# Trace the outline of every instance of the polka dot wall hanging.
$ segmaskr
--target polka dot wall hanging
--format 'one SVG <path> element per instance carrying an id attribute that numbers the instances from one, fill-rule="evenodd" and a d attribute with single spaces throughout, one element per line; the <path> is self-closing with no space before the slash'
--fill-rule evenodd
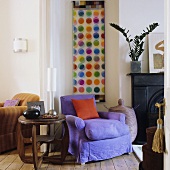
<path id="1" fill-rule="evenodd" d="M 96 101 L 105 101 L 105 48 L 104 44 L 105 40 L 105 31 L 104 26 L 105 28 L 104 17 L 105 13 L 104 8 L 104 1 L 73 1 L 73 58 L 73 94 L 95 94 Z"/>

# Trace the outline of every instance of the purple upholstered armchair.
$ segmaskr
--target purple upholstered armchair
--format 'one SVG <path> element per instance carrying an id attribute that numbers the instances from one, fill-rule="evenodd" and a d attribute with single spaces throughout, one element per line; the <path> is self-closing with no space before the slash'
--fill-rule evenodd
<path id="1" fill-rule="evenodd" d="M 70 139 L 69 144 L 69 152 L 76 157 L 78 163 L 83 164 L 90 161 L 94 161 L 107 159 L 118 156 L 123 154 L 132 152 L 132 146 L 130 134 L 128 126 L 125 123 L 125 115 L 121 113 L 113 112 L 98 112 L 100 118 L 90 119 L 84 120 L 78 117 L 77 116 L 76 112 L 72 103 L 72 99 L 82 100 L 94 98 L 94 95 L 68 95 L 61 97 L 61 105 L 62 113 L 66 115 L 66 121 L 68 126 Z"/>

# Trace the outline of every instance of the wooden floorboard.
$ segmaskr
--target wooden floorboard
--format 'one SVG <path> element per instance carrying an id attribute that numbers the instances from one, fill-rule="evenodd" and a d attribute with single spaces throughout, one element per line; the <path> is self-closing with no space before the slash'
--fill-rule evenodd
<path id="1" fill-rule="evenodd" d="M 74 157 L 70 155 L 67 156 L 65 162 L 61 165 L 56 165 L 49 163 L 42 163 L 40 170 L 138 170 L 139 162 L 133 153 L 129 154 L 131 155 L 124 155 L 110 159 L 101 161 L 93 162 L 89 162 L 84 165 L 77 164 Z M 16 150 L 13 150 L 13 151 L 2 154 L 0 154 L 0 170 L 34 170 L 34 168 L 33 164 L 26 164 L 21 161 L 19 156 L 18 155 Z M 51 153 L 51 155 L 56 155 L 60 153 L 54 152 Z M 31 150 L 28 146 L 28 151 L 30 150 L 30 153 L 27 153 L 31 155 Z"/>
<path id="2" fill-rule="evenodd" d="M 138 159 L 137 161 L 136 157 L 132 154 L 128 155 L 123 155 L 124 160 L 126 163 L 128 167 L 129 168 L 131 169 L 129 170 L 138 170 L 139 168 L 138 169 L 139 164 Z"/>
<path id="3" fill-rule="evenodd" d="M 108 159 L 110 160 L 101 161 L 101 170 L 116 170 L 113 164 L 113 163 L 112 159 Z"/>
<path id="4" fill-rule="evenodd" d="M 116 169 L 114 170 L 129 170 L 127 165 L 123 157 L 124 156 L 117 156 L 119 157 L 114 157 L 116 158 L 112 159 L 114 168 Z"/>

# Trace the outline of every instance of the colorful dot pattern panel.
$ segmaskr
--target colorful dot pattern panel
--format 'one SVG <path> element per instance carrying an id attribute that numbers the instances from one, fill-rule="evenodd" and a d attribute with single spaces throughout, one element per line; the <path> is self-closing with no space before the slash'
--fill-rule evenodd
<path id="1" fill-rule="evenodd" d="M 101 9 L 91 8 L 92 9 L 73 8 L 73 92 L 76 94 L 94 94 L 98 97 L 99 101 L 103 101 L 105 97 L 105 49 L 104 44 L 105 40 L 104 19 L 104 8 L 102 7 Z"/>
<path id="2" fill-rule="evenodd" d="M 78 9 L 83 8 L 90 9 L 95 8 L 99 9 L 104 8 L 104 1 L 73 1 L 73 4 L 74 8 L 80 8 Z M 82 15 L 83 15 L 83 13 L 79 13 Z"/>

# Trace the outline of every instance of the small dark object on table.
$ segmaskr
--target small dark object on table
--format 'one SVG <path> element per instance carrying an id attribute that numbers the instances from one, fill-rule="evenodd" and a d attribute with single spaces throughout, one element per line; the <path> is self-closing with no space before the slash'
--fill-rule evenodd
<path id="1" fill-rule="evenodd" d="M 28 119 L 35 119 L 39 117 L 40 115 L 40 111 L 38 109 L 32 108 L 33 109 L 28 109 L 23 112 L 23 116 Z"/>
<path id="2" fill-rule="evenodd" d="M 47 113 L 45 115 L 44 113 L 41 117 L 40 115 L 40 118 L 47 119 L 55 119 L 59 117 L 58 115 L 51 115 Z"/>

